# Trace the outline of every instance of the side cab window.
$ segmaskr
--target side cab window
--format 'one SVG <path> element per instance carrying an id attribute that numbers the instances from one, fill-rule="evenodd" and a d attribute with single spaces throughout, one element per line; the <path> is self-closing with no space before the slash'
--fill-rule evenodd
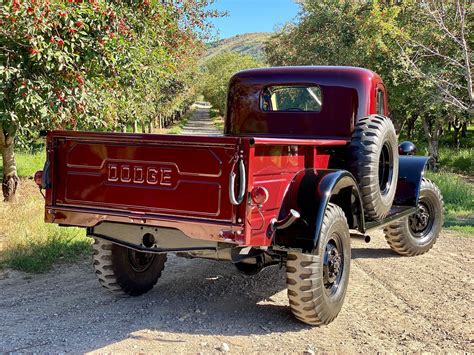
<path id="1" fill-rule="evenodd" d="M 386 116 L 385 107 L 385 97 L 384 92 L 383 90 L 379 88 L 376 93 L 376 113 L 382 115 Z"/>

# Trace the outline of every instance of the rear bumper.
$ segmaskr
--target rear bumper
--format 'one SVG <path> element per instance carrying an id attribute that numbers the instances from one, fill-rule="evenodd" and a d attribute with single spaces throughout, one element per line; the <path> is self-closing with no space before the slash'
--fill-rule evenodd
<path id="1" fill-rule="evenodd" d="M 244 245 L 244 232 L 243 225 L 233 225 L 228 223 L 205 220 L 190 219 L 175 217 L 170 217 L 142 214 L 131 215 L 128 213 L 117 211 L 103 211 L 91 209 L 79 209 L 66 207 L 50 206 L 46 206 L 45 213 L 45 222 L 58 224 L 62 226 L 70 226 L 92 228 L 106 222 L 129 224 L 146 227 L 157 227 L 173 229 L 180 231 L 188 238 L 207 241 L 230 243 L 238 245 Z"/>
<path id="2" fill-rule="evenodd" d="M 178 252 L 201 251 L 206 250 L 215 251 L 220 248 L 231 247 L 235 244 L 226 243 L 222 243 L 189 238 L 183 233 L 177 229 L 148 226 L 141 226 L 133 224 L 115 223 L 105 222 L 93 227 L 87 228 L 87 236 L 101 238 L 137 251 L 155 253 Z"/>

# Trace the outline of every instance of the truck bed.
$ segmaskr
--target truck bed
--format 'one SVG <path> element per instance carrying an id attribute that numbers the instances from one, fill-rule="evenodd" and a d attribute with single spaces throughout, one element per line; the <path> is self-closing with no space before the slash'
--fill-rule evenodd
<path id="1" fill-rule="evenodd" d="M 231 222 L 234 214 L 233 207 L 229 201 L 228 192 L 229 174 L 241 139 L 228 137 L 183 137 L 164 135 L 147 135 L 57 131 L 51 132 L 48 139 L 51 183 L 53 192 L 49 199 L 49 208 L 62 207 L 85 209 L 89 208 L 113 211 L 123 211 L 135 214 L 153 214 L 199 218 Z"/>

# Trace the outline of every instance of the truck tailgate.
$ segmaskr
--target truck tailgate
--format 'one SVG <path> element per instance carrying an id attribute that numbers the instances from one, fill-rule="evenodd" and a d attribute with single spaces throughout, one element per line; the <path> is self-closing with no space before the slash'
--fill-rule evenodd
<path id="1" fill-rule="evenodd" d="M 240 139 L 231 137 L 205 137 L 75 132 L 54 131 L 49 133 L 48 137 L 51 186 L 50 207 L 65 207 L 82 209 L 111 210 L 136 214 L 153 214 L 184 217 L 190 217 L 232 222 L 235 217 L 235 208 L 229 201 L 229 175 L 234 165 L 236 156 L 239 151 Z"/>

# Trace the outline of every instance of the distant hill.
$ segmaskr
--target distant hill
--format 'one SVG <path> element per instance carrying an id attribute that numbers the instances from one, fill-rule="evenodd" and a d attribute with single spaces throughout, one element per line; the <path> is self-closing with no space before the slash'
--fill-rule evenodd
<path id="1" fill-rule="evenodd" d="M 264 61 L 264 43 L 272 34 L 268 32 L 259 32 L 257 33 L 250 33 L 239 35 L 232 37 L 209 43 L 208 48 L 201 60 L 205 61 L 223 52 L 230 51 L 237 52 L 243 54 L 247 54 Z"/>

